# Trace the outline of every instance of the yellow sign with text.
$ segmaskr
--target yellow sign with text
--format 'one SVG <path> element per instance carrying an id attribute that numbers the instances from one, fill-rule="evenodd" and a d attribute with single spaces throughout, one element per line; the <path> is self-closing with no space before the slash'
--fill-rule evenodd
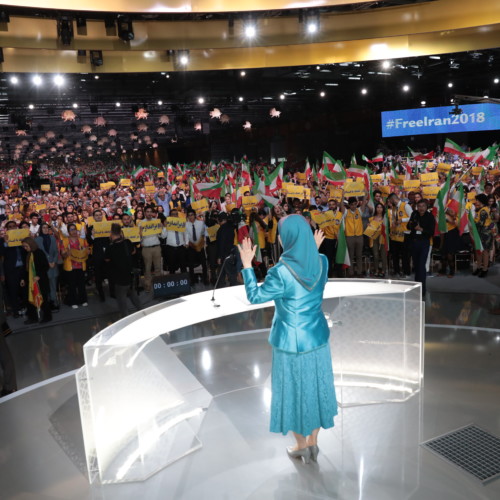
<path id="1" fill-rule="evenodd" d="M 244 196 L 241 198 L 242 202 L 242 206 L 245 211 L 249 211 L 254 207 L 258 205 L 258 200 L 256 196 Z"/>
<path id="2" fill-rule="evenodd" d="M 344 190 L 340 188 L 330 187 L 330 194 L 329 198 L 332 199 L 333 199 L 338 202 L 341 202 Z"/>
<path id="3" fill-rule="evenodd" d="M 432 172 L 428 173 L 424 173 L 420 174 L 420 178 L 421 184 L 422 187 L 427 186 L 434 186 L 438 184 L 439 180 L 438 173 L 436 172 Z"/>
<path id="4" fill-rule="evenodd" d="M 167 217 L 165 221 L 165 226 L 167 230 L 167 231 L 184 232 L 185 232 L 186 226 L 186 220 L 185 218 L 175 217 Z"/>
<path id="5" fill-rule="evenodd" d="M 8 230 L 6 234 L 7 238 L 8 247 L 15 247 L 20 246 L 23 239 L 30 236 L 30 231 L 28 227 L 23 229 L 16 229 Z"/>
<path id="6" fill-rule="evenodd" d="M 41 191 L 51 192 L 50 191 L 50 184 L 42 184 L 40 187 Z M 62 192 L 62 187 L 61 190 Z"/>
<path id="7" fill-rule="evenodd" d="M 296 178 L 298 182 L 302 183 L 300 184 L 305 184 L 307 180 L 306 178 L 306 174 L 302 172 L 297 172 L 295 175 Z"/>
<path id="8" fill-rule="evenodd" d="M 202 198 L 201 200 L 197 201 L 193 201 L 191 204 L 191 208 L 195 211 L 197 215 L 200 215 L 209 210 L 208 199 L 206 198 Z"/>
<path id="9" fill-rule="evenodd" d="M 220 227 L 221 226 L 217 224 L 209 227 L 207 227 L 207 231 L 210 242 L 215 242 L 217 238 L 217 233 Z"/>
<path id="10" fill-rule="evenodd" d="M 140 223 L 141 232 L 143 237 L 152 236 L 157 235 L 162 233 L 163 225 L 159 219 L 154 219 L 150 220 L 142 220 Z"/>
<path id="11" fill-rule="evenodd" d="M 418 180 L 404 180 L 403 182 L 403 186 L 405 191 L 411 191 L 415 189 L 419 189 L 420 187 L 420 180 L 416 179 Z"/>
<path id="12" fill-rule="evenodd" d="M 304 188 L 301 186 L 292 184 L 287 190 L 287 197 L 293 198 L 297 198 L 302 199 L 304 196 Z"/>
<path id="13" fill-rule="evenodd" d="M 93 235 L 94 239 L 99 238 L 105 237 L 109 237 L 110 235 L 112 222 L 110 221 L 104 221 L 102 222 L 94 222 L 93 225 Z"/>
<path id="14" fill-rule="evenodd" d="M 422 193 L 424 198 L 431 199 L 436 199 L 437 195 L 440 191 L 440 187 L 438 186 L 424 186 L 422 189 Z"/>
<path id="15" fill-rule="evenodd" d="M 132 243 L 139 243 L 140 241 L 140 234 L 139 227 L 127 227 L 122 229 L 125 239 L 129 239 Z"/>
<path id="16" fill-rule="evenodd" d="M 153 185 L 146 185 L 145 188 L 145 193 L 148 194 L 154 194 L 156 190 L 155 186 Z"/>
<path id="17" fill-rule="evenodd" d="M 438 173 L 443 173 L 447 174 L 451 168 L 451 164 L 439 163 L 437 169 Z"/>
<path id="18" fill-rule="evenodd" d="M 379 183 L 383 181 L 383 175 L 381 174 L 372 174 L 374 175 L 370 175 L 370 176 L 372 183 Z"/>
<path id="19" fill-rule="evenodd" d="M 483 171 L 483 167 L 479 166 L 475 166 L 477 167 L 472 167 L 472 175 L 476 176 L 481 175 Z"/>
<path id="20" fill-rule="evenodd" d="M 130 179 L 129 179 L 124 178 L 120 179 L 120 185 L 124 187 L 130 187 L 132 184 L 132 180 Z"/>
<path id="21" fill-rule="evenodd" d="M 42 210 L 46 210 L 47 207 L 46 204 L 36 204 L 35 206 L 35 210 L 38 212 Z"/>
<path id="22" fill-rule="evenodd" d="M 365 195 L 365 186 L 363 182 L 356 181 L 351 183 L 346 183 L 344 187 L 344 191 L 345 197 L 361 197 Z"/>

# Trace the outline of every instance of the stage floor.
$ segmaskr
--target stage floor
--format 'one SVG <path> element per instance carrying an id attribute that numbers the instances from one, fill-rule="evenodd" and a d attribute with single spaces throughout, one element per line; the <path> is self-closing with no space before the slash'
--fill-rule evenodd
<path id="1" fill-rule="evenodd" d="M 90 499 L 123 500 L 140 498 L 185 500 L 214 499 L 297 499 L 444 500 L 500 499 L 500 479 L 484 485 L 420 447 L 420 443 L 472 422 L 496 435 L 500 435 L 500 375 L 498 369 L 500 358 L 500 336 L 498 331 L 444 326 L 426 328 L 425 381 L 423 391 L 405 403 L 383 404 L 341 408 L 333 429 L 320 433 L 320 454 L 318 464 L 307 465 L 287 457 L 285 447 L 293 443 L 294 438 L 268 433 L 270 393 L 267 382 L 270 370 L 271 352 L 265 331 L 202 337 L 194 332 L 179 332 L 166 338 L 178 356 L 214 397 L 203 422 L 199 436 L 203 444 L 202 449 L 178 461 L 144 482 L 90 487 L 85 472 L 85 460 L 74 376 L 66 374 L 5 400 L 0 405 L 0 499 Z"/>

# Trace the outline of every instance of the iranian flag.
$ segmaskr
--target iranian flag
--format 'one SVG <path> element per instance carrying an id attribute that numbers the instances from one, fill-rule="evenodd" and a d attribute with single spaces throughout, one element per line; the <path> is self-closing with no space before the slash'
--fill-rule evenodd
<path id="1" fill-rule="evenodd" d="M 170 184 L 175 177 L 174 170 L 173 171 L 173 167 L 169 162 L 167 169 L 167 177 L 169 183 L 170 181 Z"/>
<path id="2" fill-rule="evenodd" d="M 244 180 L 245 181 L 245 185 L 252 185 L 250 169 L 249 163 L 244 156 L 241 161 L 241 176 Z"/>
<path id="3" fill-rule="evenodd" d="M 254 173 L 254 188 L 253 190 L 255 194 L 259 193 L 261 194 L 265 194 L 266 192 L 266 188 L 265 183 L 261 178 L 255 171 Z"/>
<path id="4" fill-rule="evenodd" d="M 475 222 L 471 211 L 469 211 L 468 216 L 469 230 L 473 241 L 474 247 L 477 252 L 483 251 L 484 249 L 478 232 L 477 227 Z"/>
<path id="5" fill-rule="evenodd" d="M 197 183 L 194 189 L 198 191 L 205 197 L 210 198 L 220 198 L 222 190 L 224 186 L 224 179 L 219 182 Z"/>
<path id="6" fill-rule="evenodd" d="M 380 153 L 373 157 L 372 160 L 373 163 L 382 162 L 384 161 L 384 157 L 383 153 Z"/>
<path id="7" fill-rule="evenodd" d="M 260 200 L 262 200 L 267 207 L 271 209 L 273 207 L 274 207 L 279 204 L 279 199 L 278 199 L 274 197 L 263 194 L 259 194 Z"/>
<path id="8" fill-rule="evenodd" d="M 337 185 L 342 185 L 344 182 L 347 176 L 346 172 L 343 167 L 339 161 L 335 161 L 327 152 L 324 152 L 323 157 L 323 167 L 322 174 L 326 179 L 330 183 Z"/>
<path id="9" fill-rule="evenodd" d="M 345 232 L 345 217 L 346 216 L 342 217 L 340 227 L 339 227 L 337 248 L 335 260 L 336 264 L 340 264 L 343 269 L 347 268 L 351 265 L 348 252 L 346 239 Z"/>
<path id="10" fill-rule="evenodd" d="M 191 177 L 189 180 L 189 192 L 190 200 L 191 204 L 194 200 L 195 202 L 195 185 L 194 178 Z"/>
<path id="11" fill-rule="evenodd" d="M 305 172 L 306 181 L 311 176 L 312 172 L 312 171 L 308 158 L 306 160 Z"/>
<path id="12" fill-rule="evenodd" d="M 467 212 L 465 208 L 465 197 L 462 183 L 458 183 L 452 197 L 449 199 L 448 206 L 450 208 L 454 211 L 457 216 L 459 234 L 462 235 L 468 223 L 468 219 Z"/>
<path id="13" fill-rule="evenodd" d="M 451 140 L 451 139 L 447 138 L 445 142 L 444 151 L 449 153 L 458 155 L 459 156 L 464 158 L 465 154 L 463 150 L 458 144 Z"/>
<path id="14" fill-rule="evenodd" d="M 266 193 L 268 195 L 273 194 L 278 191 L 282 187 L 283 177 L 283 162 L 282 162 L 269 174 L 266 168 L 264 168 L 265 181 Z"/>
<path id="15" fill-rule="evenodd" d="M 495 157 L 499 146 L 491 146 L 484 150 L 476 153 L 472 158 L 471 161 L 474 163 L 485 163 L 489 164 Z"/>
<path id="16" fill-rule="evenodd" d="M 447 228 L 445 211 L 448 201 L 450 190 L 451 169 L 450 168 L 445 182 L 441 188 L 437 196 L 434 206 L 437 211 L 436 216 L 438 224 L 438 229 L 440 233 L 447 233 Z"/>
<path id="17" fill-rule="evenodd" d="M 147 169 L 141 166 L 140 166 L 133 170 L 132 175 L 135 180 L 137 180 L 141 177 L 147 173 Z"/>
<path id="18" fill-rule="evenodd" d="M 242 221 L 240 221 L 238 225 L 237 232 L 238 243 L 242 243 L 245 238 L 249 237 L 249 232 L 248 227 L 246 223 Z"/>
<path id="19" fill-rule="evenodd" d="M 363 181 L 367 190 L 369 190 L 370 186 L 370 175 L 367 167 L 356 165 L 351 165 L 346 171 L 347 175 L 356 179 Z"/>
<path id="20" fill-rule="evenodd" d="M 254 245 L 256 246 L 256 251 L 254 259 L 257 264 L 263 263 L 262 262 L 262 256 L 261 249 L 259 243 L 258 230 L 256 221 L 254 220 L 251 227 L 250 236 Z"/>
<path id="21" fill-rule="evenodd" d="M 355 154 L 353 154 L 350 161 L 350 165 L 356 165 L 358 164 L 356 158 Z"/>
<path id="22" fill-rule="evenodd" d="M 362 156 L 362 160 L 368 163 L 372 163 L 372 160 L 371 160 L 363 154 Z"/>
<path id="23" fill-rule="evenodd" d="M 416 152 L 414 151 L 409 147 L 408 148 L 410 152 L 410 153 L 415 161 L 431 160 L 434 156 L 434 151 L 429 152 L 431 153 L 424 154 L 420 152 Z"/>

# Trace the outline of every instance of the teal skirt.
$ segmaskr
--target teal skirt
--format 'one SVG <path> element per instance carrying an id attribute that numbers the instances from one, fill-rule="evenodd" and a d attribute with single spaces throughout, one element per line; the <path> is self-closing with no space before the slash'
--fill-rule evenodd
<path id="1" fill-rule="evenodd" d="M 305 353 L 291 353 L 273 348 L 272 371 L 272 386 L 271 419 L 270 428 L 271 432 L 286 434 L 290 431 L 306 436 L 310 435 L 313 430 L 321 427 L 325 429 L 333 427 L 333 420 L 337 412 L 337 403 L 334 386 L 330 347 L 328 343 L 316 349 Z"/>

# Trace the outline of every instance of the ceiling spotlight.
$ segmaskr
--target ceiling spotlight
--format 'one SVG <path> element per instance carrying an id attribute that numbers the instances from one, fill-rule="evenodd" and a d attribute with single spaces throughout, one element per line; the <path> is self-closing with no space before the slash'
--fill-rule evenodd
<path id="1" fill-rule="evenodd" d="M 391 66 L 391 62 L 387 60 L 386 60 L 382 62 L 382 68 L 385 69 L 389 69 Z"/>
<path id="2" fill-rule="evenodd" d="M 37 75 L 36 75 L 34 76 L 32 82 L 33 80 L 34 85 L 38 86 L 42 84 L 43 81 L 41 76 Z"/>
<path id="3" fill-rule="evenodd" d="M 245 37 L 251 39 L 255 38 L 255 37 L 257 33 L 256 26 L 253 24 L 247 24 L 244 29 Z"/>
<path id="4" fill-rule="evenodd" d="M 159 100 L 158 103 L 158 105 L 161 105 L 159 106 L 163 105 L 163 101 L 161 100 Z"/>
<path id="5" fill-rule="evenodd" d="M 120 102 L 116 102 L 115 105 L 116 107 L 120 107 L 121 105 L 121 103 Z"/>
<path id="6" fill-rule="evenodd" d="M 58 21 L 57 25 L 57 29 L 58 37 L 60 38 L 62 45 L 67 46 L 71 45 L 73 37 L 73 23 L 71 19 L 63 18 Z"/>
<path id="7" fill-rule="evenodd" d="M 367 89 L 366 88 L 362 88 L 364 89 L 361 89 L 361 93 L 364 95 L 368 94 L 367 93 Z"/>
<path id="8" fill-rule="evenodd" d="M 244 98 L 241 96 L 238 98 L 239 102 L 243 102 Z"/>
<path id="9" fill-rule="evenodd" d="M 189 59 L 187 55 L 185 54 L 181 54 L 179 58 L 179 62 L 182 66 L 186 66 L 189 62 Z"/>
<path id="10" fill-rule="evenodd" d="M 422 100 L 420 104 L 423 106 L 427 105 L 426 104 L 426 101 L 424 100 Z"/>
<path id="11" fill-rule="evenodd" d="M 452 88 L 453 87 L 453 83 L 451 82 L 449 82 L 448 85 L 449 88 Z"/>
<path id="12" fill-rule="evenodd" d="M 500 78 L 495 78 L 494 81 L 495 84 L 498 84 L 500 80 L 498 79 Z"/>
<path id="13" fill-rule="evenodd" d="M 198 103 L 200 104 L 204 104 L 205 100 L 203 97 L 199 97 L 201 98 L 198 98 Z"/>
<path id="14" fill-rule="evenodd" d="M 402 89 L 404 92 L 408 92 L 410 89 L 409 85 L 404 85 Z"/>
<path id="15" fill-rule="evenodd" d="M 92 65 L 95 66 L 99 66 L 103 65 L 103 56 L 102 51 L 98 50 L 91 50 L 90 53 L 90 60 Z"/>
<path id="16" fill-rule="evenodd" d="M 326 93 L 323 91 L 320 92 L 320 97 L 325 97 Z"/>
<path id="17" fill-rule="evenodd" d="M 285 98 L 285 95 L 284 94 L 280 94 L 279 98 L 282 100 L 286 99 Z"/>
<path id="18" fill-rule="evenodd" d="M 94 78 L 94 79 L 98 80 L 99 79 L 99 75 L 95 75 Z"/>
<path id="19" fill-rule="evenodd" d="M 484 100 L 485 99 L 488 99 L 490 97 L 487 95 L 483 95 Z"/>
<path id="20" fill-rule="evenodd" d="M 75 110 L 76 109 L 78 108 L 78 104 L 77 103 L 73 103 L 72 106 Z"/>
<path id="21" fill-rule="evenodd" d="M 318 71 L 322 68 L 319 66 L 320 65 L 316 66 L 316 70 L 318 70 Z"/>
<path id="22" fill-rule="evenodd" d="M 28 107 L 31 111 L 32 110 L 34 109 L 34 105 L 33 104 L 29 104 Z"/>
<path id="23" fill-rule="evenodd" d="M 63 85 L 64 84 L 64 80 L 63 76 L 59 75 L 55 75 L 53 81 L 54 79 L 54 84 L 59 87 Z"/>
<path id="24" fill-rule="evenodd" d="M 307 33 L 309 34 L 313 34 L 317 33 L 318 29 L 319 29 L 317 21 L 309 21 L 307 24 Z"/>
<path id="25" fill-rule="evenodd" d="M 118 16 L 117 21 L 118 30 L 118 34 L 119 38 L 126 42 L 134 39 L 134 33 L 133 29 L 132 22 L 128 17 L 124 16 Z"/>
<path id="26" fill-rule="evenodd" d="M 246 72 L 245 71 L 241 71 L 240 74 L 241 78 L 242 77 L 246 76 Z"/>
<path id="27" fill-rule="evenodd" d="M 11 83 L 15 85 L 19 83 L 19 80 L 17 76 L 11 76 L 10 81 Z"/>

